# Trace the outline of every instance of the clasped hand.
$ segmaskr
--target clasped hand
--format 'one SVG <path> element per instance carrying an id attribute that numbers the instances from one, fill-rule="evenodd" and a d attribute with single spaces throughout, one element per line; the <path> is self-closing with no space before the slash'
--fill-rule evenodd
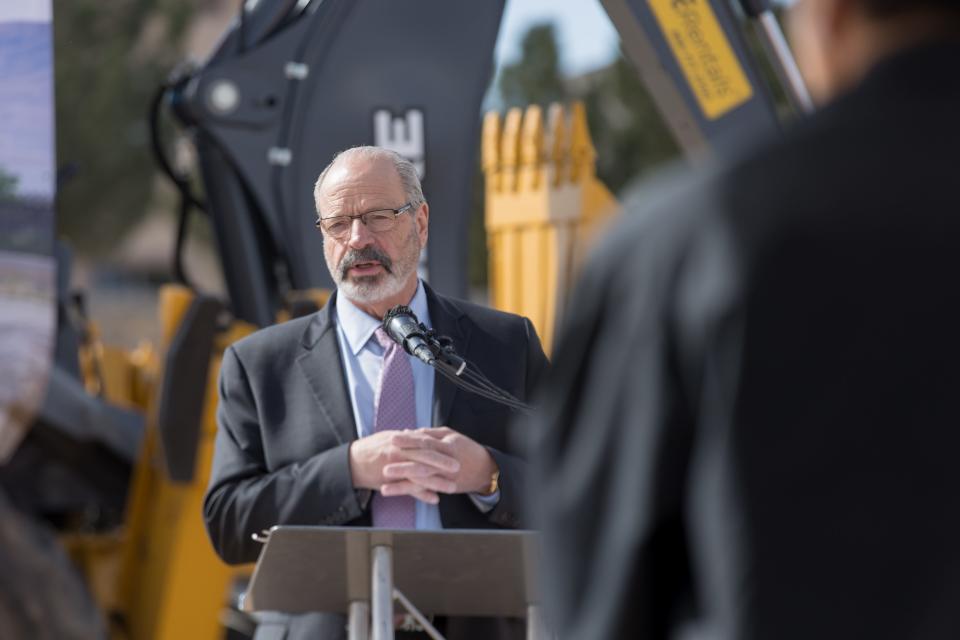
<path id="1" fill-rule="evenodd" d="M 401 431 L 387 430 L 353 441 L 349 450 L 351 473 L 354 487 L 380 491 L 383 496 L 409 495 L 431 504 L 439 503 L 439 493 L 485 493 L 489 488 L 491 477 L 498 467 L 487 449 L 475 441 L 447 427 L 433 427 Z"/>

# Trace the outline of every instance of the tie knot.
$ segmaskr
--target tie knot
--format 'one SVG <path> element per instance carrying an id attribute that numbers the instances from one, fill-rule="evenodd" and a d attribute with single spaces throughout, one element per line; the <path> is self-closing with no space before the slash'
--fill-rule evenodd
<path id="1" fill-rule="evenodd" d="M 382 326 L 377 328 L 374 334 L 377 341 L 383 349 L 388 350 L 392 347 L 398 346 L 389 336 Z"/>

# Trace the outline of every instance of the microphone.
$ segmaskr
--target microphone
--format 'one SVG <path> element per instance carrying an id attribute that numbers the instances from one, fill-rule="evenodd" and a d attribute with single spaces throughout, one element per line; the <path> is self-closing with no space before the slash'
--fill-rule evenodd
<path id="1" fill-rule="evenodd" d="M 389 337 L 404 348 L 406 352 L 422 361 L 428 365 L 433 366 L 435 361 L 434 353 L 424 329 L 410 308 L 403 305 L 399 305 L 390 309 L 385 315 L 382 322 L 382 327 Z"/>
<path id="2" fill-rule="evenodd" d="M 402 346 L 405 352 L 417 358 L 432 367 L 439 373 L 454 384 L 470 392 L 520 411 L 530 412 L 531 408 L 494 384 L 473 366 L 468 369 L 466 360 L 455 353 L 451 339 L 445 336 L 439 336 L 435 331 L 422 325 L 408 306 L 399 305 L 390 309 L 385 315 L 382 322 L 382 328 L 393 341 Z"/>

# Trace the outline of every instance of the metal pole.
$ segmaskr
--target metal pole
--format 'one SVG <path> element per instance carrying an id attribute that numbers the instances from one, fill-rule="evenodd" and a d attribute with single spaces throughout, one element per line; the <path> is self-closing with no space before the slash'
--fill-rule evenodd
<path id="1" fill-rule="evenodd" d="M 804 80 L 778 22 L 770 0 L 740 0 L 740 6 L 747 17 L 756 21 L 760 38 L 772 65 L 792 105 L 803 114 L 812 113 L 814 106 Z"/>
<path id="2" fill-rule="evenodd" d="M 774 13 L 769 9 L 759 14 L 758 19 L 761 33 L 784 84 L 785 89 L 793 102 L 803 113 L 808 114 L 812 112 L 814 108 L 812 100 L 802 76 Z"/>
<path id="3" fill-rule="evenodd" d="M 423 628 L 425 633 L 434 640 L 446 640 L 426 617 L 398 590 L 394 588 L 394 596 L 408 612 Z"/>
<path id="4" fill-rule="evenodd" d="M 392 550 L 390 546 L 378 545 L 372 548 L 372 574 L 371 589 L 372 611 L 372 640 L 394 640 L 393 602 Z"/>
<path id="5" fill-rule="evenodd" d="M 544 623 L 539 605 L 528 605 L 527 610 L 527 631 L 526 640 L 549 640 L 551 636 L 549 634 Z"/>
<path id="6" fill-rule="evenodd" d="M 366 601 L 352 601 L 349 606 L 348 636 L 348 640 L 369 640 L 370 634 L 370 604 Z"/>

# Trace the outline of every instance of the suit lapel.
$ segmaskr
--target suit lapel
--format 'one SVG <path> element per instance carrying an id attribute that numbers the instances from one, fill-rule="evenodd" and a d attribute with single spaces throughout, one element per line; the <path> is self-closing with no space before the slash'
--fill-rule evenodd
<path id="1" fill-rule="evenodd" d="M 356 439 L 356 427 L 350 403 L 337 337 L 334 315 L 336 291 L 325 306 L 316 315 L 305 332 L 301 341 L 303 352 L 297 357 L 297 363 L 305 377 L 317 402 L 319 419 L 332 430 L 341 444 Z"/>
<path id="2" fill-rule="evenodd" d="M 457 353 L 463 357 L 467 358 L 470 334 L 469 324 L 462 321 L 463 314 L 453 301 L 439 296 L 428 286 L 424 283 L 431 320 L 434 329 L 440 335 L 450 337 Z M 434 392 L 434 424 L 440 426 L 447 424 L 456 397 L 458 393 L 457 387 L 438 373 L 435 373 Z"/>

